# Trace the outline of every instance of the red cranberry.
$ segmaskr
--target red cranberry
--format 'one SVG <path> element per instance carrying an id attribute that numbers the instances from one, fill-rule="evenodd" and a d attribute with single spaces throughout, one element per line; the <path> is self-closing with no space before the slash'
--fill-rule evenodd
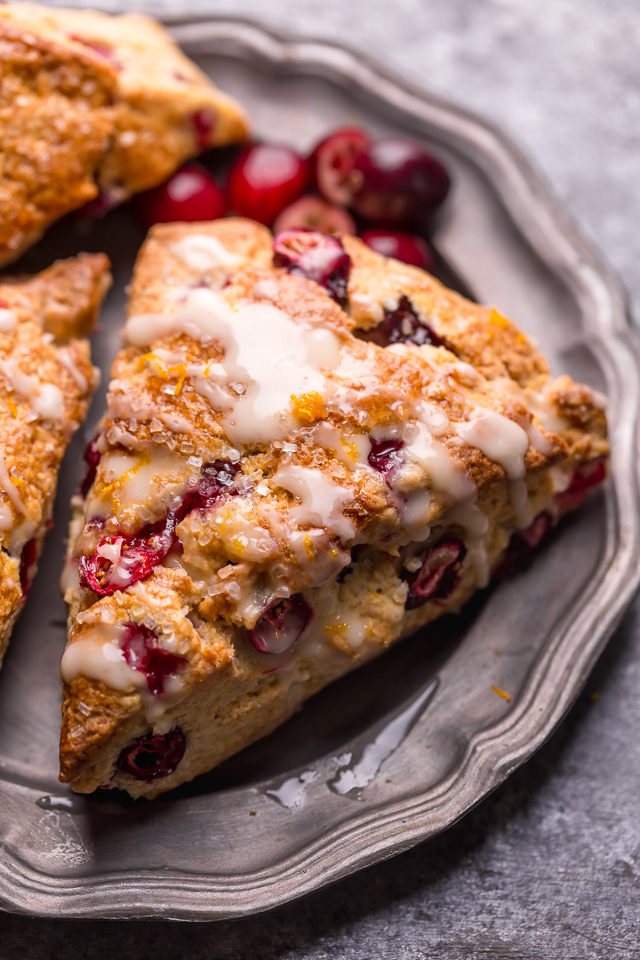
<path id="1" fill-rule="evenodd" d="M 351 262 L 339 238 L 312 231 L 300 231 L 290 230 L 276 235 L 273 242 L 274 254 L 273 260 L 275 267 L 285 267 L 290 273 L 306 277 L 324 287 L 333 299 L 342 306 L 346 305 L 348 280 Z"/>
<path id="2" fill-rule="evenodd" d="M 99 541 L 97 551 L 91 556 L 81 556 L 79 561 L 80 579 L 82 585 L 103 597 L 119 590 L 123 590 L 147 576 L 165 557 L 177 540 L 176 528 L 188 514 L 195 510 L 206 510 L 226 494 L 233 494 L 230 488 L 239 466 L 223 461 L 217 461 L 204 467 L 197 485 L 189 489 L 176 506 L 171 508 L 164 519 L 145 527 L 131 539 L 114 536 L 105 537 Z M 100 547 L 111 546 L 120 546 L 119 560 L 117 564 L 97 552 Z"/>
<path id="3" fill-rule="evenodd" d="M 436 347 L 448 346 L 429 324 L 419 319 L 412 303 L 407 296 L 403 295 L 399 298 L 397 307 L 393 310 L 385 309 L 383 321 L 375 327 L 365 331 L 357 331 L 359 337 L 384 347 L 394 343 L 410 343 L 420 346 L 428 344 Z"/>
<path id="4" fill-rule="evenodd" d="M 338 234 L 342 233 L 355 234 L 356 228 L 353 219 L 347 211 L 342 208 L 331 205 L 321 198 L 313 195 L 304 195 L 282 211 L 275 221 L 273 228 L 274 233 L 295 229 L 308 229 L 327 234 Z"/>
<path id="5" fill-rule="evenodd" d="M 90 41 L 84 38 L 74 34 L 69 37 L 76 42 L 81 44 L 89 48 L 101 56 L 114 62 L 117 69 L 122 69 L 121 65 L 117 62 L 113 48 L 97 41 Z"/>
<path id="6" fill-rule="evenodd" d="M 211 138 L 215 123 L 215 116 L 211 111 L 204 109 L 194 113 L 192 117 L 192 122 L 196 137 L 197 144 L 200 151 L 205 151 L 211 144 Z"/>
<path id="7" fill-rule="evenodd" d="M 309 158 L 316 185 L 321 194 L 334 204 L 349 205 L 352 195 L 350 177 L 356 158 L 370 145 L 370 137 L 360 128 L 344 128 L 336 131 L 317 144 Z"/>
<path id="8" fill-rule="evenodd" d="M 279 654 L 284 652 L 298 640 L 312 620 L 313 612 L 311 607 L 301 594 L 297 594 L 290 598 L 276 601 L 268 607 L 256 623 L 253 629 L 248 631 L 248 635 L 251 642 L 259 652 L 271 654 Z"/>
<path id="9" fill-rule="evenodd" d="M 538 515 L 527 528 L 517 531 L 512 535 L 505 553 L 494 574 L 497 579 L 502 580 L 520 570 L 525 564 L 531 553 L 541 542 L 549 532 L 553 524 L 553 517 L 546 511 Z"/>
<path id="10" fill-rule="evenodd" d="M 308 185 L 308 166 L 306 161 L 291 149 L 283 146 L 263 144 L 247 148 L 232 165 L 229 173 L 227 193 L 230 208 L 239 214 L 270 226 L 281 211 L 296 199 Z"/>
<path id="11" fill-rule="evenodd" d="M 399 224 L 421 222 L 438 208 L 444 201 L 450 188 L 450 180 L 447 172 L 440 162 L 416 143 L 397 137 L 375 141 L 355 159 L 352 175 L 353 192 L 351 205 L 357 213 L 381 224 Z"/>
<path id="12" fill-rule="evenodd" d="M 101 219 L 122 202 L 120 196 L 114 192 L 110 194 L 104 190 L 100 190 L 97 196 L 73 212 L 73 219 L 84 222 Z"/>
<path id="13" fill-rule="evenodd" d="M 30 539 L 24 546 L 21 554 L 19 575 L 22 594 L 22 598 L 21 603 L 24 604 L 29 594 L 35 572 L 38 555 L 38 544 L 36 539 Z"/>
<path id="14" fill-rule="evenodd" d="M 371 446 L 371 450 L 368 457 L 368 461 L 371 467 L 380 472 L 386 477 L 390 477 L 404 462 L 401 453 L 404 446 L 403 441 L 390 439 L 376 440 L 370 438 Z"/>
<path id="15" fill-rule="evenodd" d="M 408 594 L 405 606 L 409 609 L 417 608 L 430 601 L 445 603 L 453 592 L 461 577 L 461 569 L 466 553 L 466 547 L 459 539 L 442 542 L 430 549 L 424 558 L 420 569 L 413 573 L 403 571 L 403 577 L 408 585 Z"/>
<path id="16" fill-rule="evenodd" d="M 186 664 L 185 658 L 176 655 L 162 648 L 157 642 L 157 636 L 154 631 L 144 625 L 130 623 L 126 626 L 127 634 L 121 646 L 127 664 L 131 666 L 145 675 L 149 691 L 153 695 L 161 695 L 164 691 L 164 684 L 167 677 L 174 674 Z"/>
<path id="17" fill-rule="evenodd" d="M 557 494 L 555 499 L 558 515 L 561 515 L 580 506 L 586 497 L 587 493 L 606 479 L 606 461 L 604 457 L 599 457 L 592 460 L 578 463 L 575 468 L 568 488 L 561 493 Z"/>
<path id="18" fill-rule="evenodd" d="M 158 187 L 137 196 L 133 203 L 136 214 L 145 226 L 149 227 L 156 223 L 209 221 L 223 217 L 226 211 L 224 194 L 210 174 L 197 164 L 191 163 L 184 166 Z"/>
<path id="19" fill-rule="evenodd" d="M 174 772 L 184 755 L 186 747 L 186 738 L 181 728 L 177 727 L 165 734 L 148 734 L 139 738 L 123 749 L 117 761 L 117 768 L 138 780 L 149 782 L 167 777 Z"/>
<path id="20" fill-rule="evenodd" d="M 419 236 L 403 232 L 380 229 L 371 229 L 363 232 L 360 237 L 368 246 L 381 255 L 393 258 L 428 271 L 433 272 L 435 266 L 433 256 L 425 241 Z"/>
<path id="21" fill-rule="evenodd" d="M 81 482 L 79 490 L 81 496 L 85 498 L 95 479 L 101 454 L 98 448 L 98 441 L 104 431 L 100 431 L 86 446 L 83 456 L 87 466 L 85 474 Z"/>

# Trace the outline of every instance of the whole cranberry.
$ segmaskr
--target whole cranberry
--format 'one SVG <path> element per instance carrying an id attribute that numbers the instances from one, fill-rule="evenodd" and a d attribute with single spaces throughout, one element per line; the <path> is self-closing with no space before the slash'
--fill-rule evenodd
<path id="1" fill-rule="evenodd" d="M 420 320 L 413 304 L 406 295 L 401 295 L 394 309 L 384 309 L 384 320 L 376 326 L 365 331 L 359 331 L 358 336 L 362 339 L 375 343 L 383 347 L 396 343 L 410 343 L 420 346 L 427 344 L 438 347 L 447 345 L 445 341 L 437 334 L 433 327 L 424 321 Z"/>
<path id="2" fill-rule="evenodd" d="M 337 130 L 322 140 L 313 150 L 309 159 L 312 175 L 319 192 L 332 203 L 342 205 L 349 205 L 352 197 L 350 176 L 356 159 L 370 144 L 370 138 L 362 129 L 352 127 Z"/>
<path id="3" fill-rule="evenodd" d="M 150 733 L 139 738 L 122 750 L 116 764 L 118 769 L 138 780 L 149 782 L 167 777 L 174 772 L 184 755 L 186 747 L 186 738 L 181 728 L 177 727 L 165 734 L 159 733 Z"/>
<path id="4" fill-rule="evenodd" d="M 145 226 L 149 227 L 156 223 L 209 221 L 223 217 L 226 211 L 224 193 L 207 171 L 197 164 L 191 163 L 184 166 L 174 174 L 163 184 L 136 197 L 133 203 L 134 210 Z"/>
<path id="5" fill-rule="evenodd" d="M 298 640 L 313 618 L 313 609 L 301 594 L 297 594 L 290 598 L 276 601 L 270 605 L 258 620 L 252 630 L 247 631 L 251 642 L 259 652 L 271 654 L 279 654 L 284 652 Z"/>
<path id="6" fill-rule="evenodd" d="M 419 145 L 411 141 L 398 138 L 391 138 L 375 141 L 355 159 L 351 175 L 352 191 L 351 205 L 357 213 L 380 224 L 402 224 L 420 222 L 434 212 L 444 201 L 450 188 L 450 179 L 446 170 L 439 161 Z"/>
<path id="7" fill-rule="evenodd" d="M 404 461 L 402 451 L 404 447 L 404 441 L 389 438 L 385 439 L 377 440 L 370 438 L 371 448 L 368 458 L 368 462 L 371 467 L 385 476 L 389 478 L 403 465 Z"/>
<path id="8" fill-rule="evenodd" d="M 296 199 L 307 187 L 309 177 L 307 161 L 290 148 L 277 145 L 260 144 L 248 148 L 239 156 L 230 169 L 227 188 L 228 205 L 234 212 L 270 226 L 281 211 Z"/>
<path id="9" fill-rule="evenodd" d="M 354 220 L 345 209 L 331 204 L 319 197 L 311 195 L 304 195 L 283 210 L 276 219 L 273 226 L 274 233 L 295 229 L 306 229 L 327 234 L 355 234 L 356 230 Z"/>
<path id="10" fill-rule="evenodd" d="M 131 622 L 126 625 L 126 634 L 121 646 L 127 664 L 140 672 L 145 676 L 150 694 L 155 696 L 163 694 L 165 682 L 168 677 L 177 673 L 186 663 L 185 658 L 177 655 L 165 649 L 159 645 L 156 633 L 145 625 Z"/>
<path id="11" fill-rule="evenodd" d="M 427 244 L 423 238 L 414 234 L 398 231 L 379 229 L 370 229 L 362 232 L 361 239 L 373 250 L 386 257 L 390 257 L 431 272 L 434 270 L 434 258 Z"/>

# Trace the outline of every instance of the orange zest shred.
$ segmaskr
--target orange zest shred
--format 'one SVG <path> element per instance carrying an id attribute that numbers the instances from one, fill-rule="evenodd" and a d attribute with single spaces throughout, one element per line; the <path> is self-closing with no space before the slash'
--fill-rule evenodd
<path id="1" fill-rule="evenodd" d="M 11 476 L 9 478 L 12 484 L 19 488 L 25 487 L 25 481 L 19 477 Z"/>
<path id="2" fill-rule="evenodd" d="M 359 453 L 358 448 L 355 442 L 346 440 L 343 436 L 340 439 L 341 444 L 345 449 L 349 457 L 354 463 L 357 462 Z"/>
<path id="3" fill-rule="evenodd" d="M 489 318 L 489 323 L 498 328 L 507 330 L 512 327 L 511 321 L 499 313 L 495 308 L 491 310 Z"/>
<path id="4" fill-rule="evenodd" d="M 138 359 L 138 372 L 142 372 L 146 363 L 154 363 L 160 376 L 166 379 L 168 375 L 165 365 L 159 357 L 153 353 L 144 353 Z"/>
<path id="5" fill-rule="evenodd" d="M 317 391 L 313 391 L 299 396 L 291 395 L 291 403 L 294 414 L 300 422 L 311 424 L 325 417 L 325 410 L 323 397 Z"/>
<path id="6" fill-rule="evenodd" d="M 491 688 L 494 693 L 508 702 L 510 702 L 512 698 L 510 694 L 496 686 L 492 686 Z"/>
<path id="7" fill-rule="evenodd" d="M 326 625 L 324 628 L 324 632 L 332 636 L 339 635 L 343 633 L 347 630 L 349 625 L 347 622 L 342 621 L 337 623 Z"/>
<path id="8" fill-rule="evenodd" d="M 8 403 L 10 411 L 13 417 L 17 417 L 18 413 L 17 406 L 13 397 L 10 393 L 8 399 Z"/>
<path id="9" fill-rule="evenodd" d="M 174 396 L 178 396 L 180 393 L 185 380 L 187 376 L 187 367 L 185 363 L 168 368 L 167 374 L 178 373 L 178 381 L 174 390 Z"/>
<path id="10" fill-rule="evenodd" d="M 311 561 L 315 559 L 315 551 L 312 539 L 307 533 L 304 538 L 304 544 L 306 553 L 309 560 Z"/>
<path id="11" fill-rule="evenodd" d="M 121 488 L 131 476 L 133 476 L 140 468 L 149 464 L 150 460 L 149 456 L 145 454 L 140 458 L 139 462 L 132 467 L 115 480 L 101 488 L 99 495 L 105 494 Z"/>

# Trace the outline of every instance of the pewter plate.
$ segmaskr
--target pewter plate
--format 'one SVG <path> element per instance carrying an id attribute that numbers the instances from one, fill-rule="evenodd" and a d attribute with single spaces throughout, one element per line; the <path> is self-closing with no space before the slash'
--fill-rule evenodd
<path id="1" fill-rule="evenodd" d="M 494 302 L 540 342 L 556 369 L 585 380 L 608 395 L 613 449 L 613 477 L 607 488 L 561 528 L 528 571 L 478 597 L 461 617 L 445 619 L 314 698 L 287 724 L 210 775 L 152 803 L 133 803 L 118 797 L 74 797 L 57 783 L 58 663 L 64 644 L 64 610 L 57 592 L 70 495 L 78 482 L 84 437 L 77 438 L 65 462 L 53 531 L 33 590 L 0 675 L 0 827 L 4 847 L 0 867 L 0 903 L 5 909 L 43 916 L 215 919 L 257 912 L 299 896 L 407 848 L 451 825 L 537 749 L 569 709 L 635 590 L 639 579 L 638 451 L 639 351 L 630 331 L 619 284 L 560 211 L 547 188 L 520 153 L 501 133 L 451 104 L 404 85 L 359 55 L 322 43 L 282 40 L 247 22 L 173 21 L 174 35 L 210 75 L 249 107 L 258 134 L 306 149 L 323 133 L 342 123 L 363 123 L 375 134 L 397 133 L 416 137 L 440 152 L 455 175 L 455 191 L 436 232 L 437 247 L 482 300 Z M 71 223 L 61 224 L 22 263 L 29 270 L 81 249 L 106 249 L 114 263 L 115 284 L 94 341 L 94 355 L 106 372 L 118 343 L 126 285 L 142 235 L 127 210 L 119 210 L 87 234 Z M 100 415 L 102 394 L 95 401 L 89 429 Z M 495 693 L 493 687 L 509 692 L 510 702 Z"/>

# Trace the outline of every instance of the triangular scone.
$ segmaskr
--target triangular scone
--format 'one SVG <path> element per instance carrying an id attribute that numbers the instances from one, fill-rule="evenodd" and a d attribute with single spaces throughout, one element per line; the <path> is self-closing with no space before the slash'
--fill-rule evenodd
<path id="1" fill-rule="evenodd" d="M 71 437 L 85 416 L 97 373 L 91 365 L 87 335 L 93 325 L 103 297 L 110 283 L 109 264 L 106 256 L 82 254 L 76 258 L 59 262 L 32 278 L 0 279 L 0 532 L 2 549 L 0 553 L 0 662 L 4 654 L 15 621 L 27 597 L 51 514 L 61 460 Z"/>
<path id="2" fill-rule="evenodd" d="M 0 265 L 10 262 L 28 248 L 55 219 L 99 196 L 102 210 L 136 193 L 161 183 L 184 161 L 213 146 L 244 140 L 247 136 L 247 119 L 237 103 L 222 92 L 177 48 L 163 27 L 151 18 L 138 14 L 111 15 L 85 10 L 56 9 L 28 3 L 15 3 L 0 7 L 0 153 L 3 162 L 0 183 Z"/>
<path id="3" fill-rule="evenodd" d="M 81 793 L 109 784 L 149 798 L 201 773 L 274 728 L 316 690 L 447 611 L 456 610 L 500 567 L 504 568 L 605 475 L 606 427 L 600 396 L 566 377 L 550 380 L 546 363 L 528 339 L 497 311 L 467 302 L 421 271 L 381 257 L 353 238 L 291 232 L 273 239 L 267 230 L 248 221 L 228 220 L 207 224 L 156 226 L 137 259 L 124 347 L 114 364 L 106 417 L 88 455 L 97 472 L 87 479 L 88 496 L 76 501 L 66 581 L 71 635 L 61 666 L 65 684 L 60 777 Z"/>

